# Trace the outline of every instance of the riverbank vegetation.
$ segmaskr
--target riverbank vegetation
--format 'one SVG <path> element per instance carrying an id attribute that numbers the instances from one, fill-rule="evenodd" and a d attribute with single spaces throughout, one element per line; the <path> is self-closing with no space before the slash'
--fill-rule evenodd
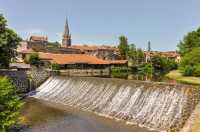
<path id="1" fill-rule="evenodd" d="M 185 76 L 178 70 L 174 70 L 170 72 L 171 73 L 166 74 L 166 78 L 167 76 L 169 79 L 176 80 L 178 82 L 188 84 L 196 85 L 200 85 L 200 77 L 189 76 Z"/>
<path id="2" fill-rule="evenodd" d="M 111 70 L 111 76 L 115 78 L 127 78 L 127 77 L 129 73 L 129 71 L 127 67 L 112 67 Z"/>
<path id="3" fill-rule="evenodd" d="M 181 54 L 181 61 L 178 70 L 172 71 L 168 74 L 165 76 L 171 79 L 175 80 L 179 82 L 189 84 L 200 85 L 200 28 L 199 28 L 195 31 L 189 32 L 179 44 L 178 46 L 179 50 L 178 52 Z"/>
<path id="4" fill-rule="evenodd" d="M 9 128 L 17 124 L 19 119 L 19 109 L 20 109 L 22 105 L 22 101 L 20 99 L 17 95 L 16 93 L 16 89 L 15 87 L 9 79 L 5 77 L 0 77 L 0 129 L 2 132 L 6 132 L 8 128 Z"/>
<path id="5" fill-rule="evenodd" d="M 50 69 L 51 69 L 53 74 L 55 75 L 59 75 L 60 73 L 60 66 L 58 64 L 54 63 L 50 65 Z"/>
<path id="6" fill-rule="evenodd" d="M 180 66 L 180 68 L 179 68 L 183 75 L 186 76 L 195 76 L 199 77 L 200 75 L 200 48 L 194 48 L 193 50 L 185 55 L 184 56 L 181 61 Z"/>
<path id="7" fill-rule="evenodd" d="M 189 84 L 200 85 L 200 28 L 197 29 L 197 30 L 187 33 L 187 34 L 184 38 L 178 45 L 178 52 L 179 52 L 181 56 L 181 60 L 180 64 L 178 68 L 179 70 L 172 71 L 168 74 L 165 76 L 171 79 L 175 80 L 179 82 Z"/>
<path id="8" fill-rule="evenodd" d="M 145 52 L 140 48 L 138 48 L 134 45 L 136 44 L 129 44 L 128 41 L 127 37 L 123 36 L 120 36 L 119 39 L 119 45 L 118 47 L 123 59 L 127 59 L 129 62 L 129 74 L 136 74 L 140 76 L 148 76 L 144 78 L 151 78 L 155 75 L 159 74 L 159 75 L 168 73 L 171 70 L 177 69 L 178 67 L 178 63 L 173 60 L 171 60 L 161 56 L 159 53 L 151 55 L 149 55 L 149 57 L 148 59 L 145 54 Z M 114 74 L 123 75 L 127 74 L 127 71 L 125 70 L 120 70 L 120 73 L 118 67 L 117 71 L 115 70 L 111 73 Z M 151 51 L 151 44 L 152 43 L 148 42 L 148 55 Z M 126 73 L 123 73 L 124 72 Z"/>
<path id="9" fill-rule="evenodd" d="M 31 53 L 30 56 L 29 56 L 25 59 L 26 63 L 37 66 L 40 64 L 40 61 L 38 53 Z"/>
<path id="10" fill-rule="evenodd" d="M 199 77 L 200 75 L 200 28 L 199 28 L 195 31 L 189 32 L 179 44 L 178 46 L 179 50 L 179 54 L 180 53 L 182 57 L 179 69 L 183 76 L 194 76 Z"/>
<path id="11" fill-rule="evenodd" d="M 16 89 L 11 80 L 6 77 L 0 77 L 0 131 L 5 132 L 11 127 L 18 123 L 19 112 L 18 112 L 22 105 L 22 103 L 17 95 L 17 93 Z M 7 22 L 5 18 L 0 13 L 0 68 L 8 68 L 9 66 L 9 64 L 13 59 L 14 61 L 17 54 L 16 51 L 17 46 L 18 46 L 21 39 L 13 30 L 7 27 Z"/>

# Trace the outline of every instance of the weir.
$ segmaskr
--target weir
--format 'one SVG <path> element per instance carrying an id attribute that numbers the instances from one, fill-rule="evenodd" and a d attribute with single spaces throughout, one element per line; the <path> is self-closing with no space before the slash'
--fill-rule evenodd
<path id="1" fill-rule="evenodd" d="M 94 112 L 101 115 L 124 120 L 127 122 L 136 124 L 140 125 L 157 130 L 165 130 L 179 128 L 183 127 L 184 124 L 196 104 L 199 100 L 199 92 L 198 88 L 185 85 L 175 85 L 163 83 L 159 83 L 147 82 L 128 80 L 105 78 L 81 77 L 64 77 L 59 76 L 55 77 L 51 77 L 38 88 L 36 93 L 33 97 L 40 99 L 62 104 L 76 108 Z"/>

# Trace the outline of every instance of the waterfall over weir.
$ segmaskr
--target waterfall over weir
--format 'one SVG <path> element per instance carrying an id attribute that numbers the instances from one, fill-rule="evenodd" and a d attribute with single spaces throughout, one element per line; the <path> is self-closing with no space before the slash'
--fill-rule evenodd
<path id="1" fill-rule="evenodd" d="M 119 79 L 83 77 L 51 77 L 38 88 L 35 96 L 33 97 L 37 98 L 78 108 L 85 110 L 94 112 L 102 115 L 124 120 L 131 123 L 135 123 L 143 126 L 158 130 L 166 130 L 170 128 L 182 127 L 185 121 L 188 117 L 190 112 L 193 108 L 195 95 L 196 91 L 192 88 L 185 85 L 173 85 L 161 83 L 152 83 L 137 81 L 123 80 Z"/>

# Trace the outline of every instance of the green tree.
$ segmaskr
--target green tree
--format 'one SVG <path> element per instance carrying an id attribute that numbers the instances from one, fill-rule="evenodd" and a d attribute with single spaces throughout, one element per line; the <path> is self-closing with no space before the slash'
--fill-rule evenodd
<path id="1" fill-rule="evenodd" d="M 155 54 L 151 59 L 151 61 L 155 71 L 159 71 L 165 73 L 170 71 L 171 70 L 177 69 L 178 65 L 174 60 L 171 60 L 160 56 L 160 54 Z"/>
<path id="2" fill-rule="evenodd" d="M 178 44 L 179 52 L 183 57 L 186 53 L 190 53 L 188 52 L 192 51 L 193 48 L 197 48 L 200 47 L 200 28 L 199 28 L 195 31 L 189 32 L 184 38 L 184 39 Z"/>
<path id="3" fill-rule="evenodd" d="M 19 112 L 18 112 L 22 105 L 22 103 L 19 98 L 16 94 L 15 86 L 12 83 L 8 78 L 4 77 L 0 77 L 0 131 L 5 132 L 10 127 L 11 127 L 17 123 L 18 121 Z"/>
<path id="4" fill-rule="evenodd" d="M 55 63 L 51 64 L 51 69 L 54 74 L 55 75 L 59 75 L 60 73 L 60 65 L 59 65 Z"/>
<path id="5" fill-rule="evenodd" d="M 7 27 L 7 22 L 5 18 L 4 18 L 2 14 L 0 14 L 0 67 L 8 67 L 10 62 L 12 58 L 15 58 L 16 54 L 16 49 L 18 45 L 21 40 L 21 38 L 12 30 Z"/>
<path id="6" fill-rule="evenodd" d="M 154 69 L 151 64 L 145 63 L 147 64 L 145 64 L 140 67 L 139 68 L 139 73 L 143 75 L 150 76 L 153 74 Z"/>
<path id="7" fill-rule="evenodd" d="M 130 44 L 129 49 L 128 56 L 130 60 L 135 62 L 137 58 L 137 50 L 135 44 Z"/>
<path id="8" fill-rule="evenodd" d="M 152 56 L 151 61 L 153 66 L 155 70 L 159 70 L 164 72 L 166 69 L 166 59 L 161 57 L 159 54 L 156 54 Z"/>
<path id="9" fill-rule="evenodd" d="M 128 55 L 129 45 L 128 44 L 128 40 L 126 36 L 120 36 L 119 39 L 119 45 L 118 46 L 122 59 L 127 59 Z"/>
<path id="10" fill-rule="evenodd" d="M 143 50 L 140 48 L 138 48 L 136 53 L 137 55 L 137 62 L 138 64 L 146 62 L 145 61 L 145 56 Z"/>
<path id="11" fill-rule="evenodd" d="M 60 66 L 58 64 L 54 63 L 52 64 L 51 65 L 51 69 L 54 71 L 60 70 Z"/>
<path id="12" fill-rule="evenodd" d="M 184 75 L 189 76 L 200 76 L 200 69 L 199 71 L 200 67 L 200 48 L 192 48 L 194 49 L 190 52 L 184 55 L 181 61 L 180 65 L 180 69 Z"/>
<path id="13" fill-rule="evenodd" d="M 172 70 L 174 70 L 178 68 L 178 65 L 176 61 L 174 60 L 168 59 L 166 62 L 166 66 L 167 66 L 169 71 Z"/>
<path id="14" fill-rule="evenodd" d="M 39 63 L 40 62 L 38 53 L 31 53 L 29 57 L 27 58 L 27 62 L 32 65 L 38 65 Z"/>

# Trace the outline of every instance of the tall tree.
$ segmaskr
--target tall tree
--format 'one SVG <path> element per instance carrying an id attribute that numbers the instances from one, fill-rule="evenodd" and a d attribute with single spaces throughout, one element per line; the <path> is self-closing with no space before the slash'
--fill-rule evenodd
<path id="1" fill-rule="evenodd" d="M 138 64 L 143 63 L 145 60 L 145 56 L 143 50 L 140 48 L 138 48 L 137 51 L 137 60 Z"/>
<path id="2" fill-rule="evenodd" d="M 16 49 L 21 39 L 15 32 L 7 27 L 7 22 L 5 18 L 4 18 L 2 14 L 0 14 L 0 67 L 8 67 L 9 64 L 11 60 L 12 57 L 13 59 L 16 55 Z"/>
<path id="3" fill-rule="evenodd" d="M 200 76 L 200 46 L 199 48 L 195 48 L 190 52 L 184 55 L 184 58 L 183 56 L 180 64 L 180 69 L 183 74 L 187 76 Z"/>
<path id="4" fill-rule="evenodd" d="M 129 46 L 129 50 L 128 55 L 130 60 L 134 62 L 136 61 L 137 57 L 137 50 L 135 44 L 130 44 Z"/>
<path id="5" fill-rule="evenodd" d="M 178 45 L 179 51 L 179 53 L 183 56 L 187 53 L 188 53 L 194 49 L 192 48 L 196 48 L 200 47 L 200 28 L 199 28 L 195 31 L 189 32 L 184 38 Z"/>
<path id="6" fill-rule="evenodd" d="M 18 96 L 16 96 L 16 92 L 15 87 L 9 79 L 5 77 L 0 77 L 0 131 L 5 132 L 10 127 L 16 124 L 18 121 L 19 112 L 18 111 L 22 105 L 22 104 Z"/>
<path id="7" fill-rule="evenodd" d="M 127 59 L 128 55 L 128 48 L 129 50 L 128 40 L 126 36 L 120 36 L 119 39 L 119 46 L 118 46 L 122 59 Z"/>

